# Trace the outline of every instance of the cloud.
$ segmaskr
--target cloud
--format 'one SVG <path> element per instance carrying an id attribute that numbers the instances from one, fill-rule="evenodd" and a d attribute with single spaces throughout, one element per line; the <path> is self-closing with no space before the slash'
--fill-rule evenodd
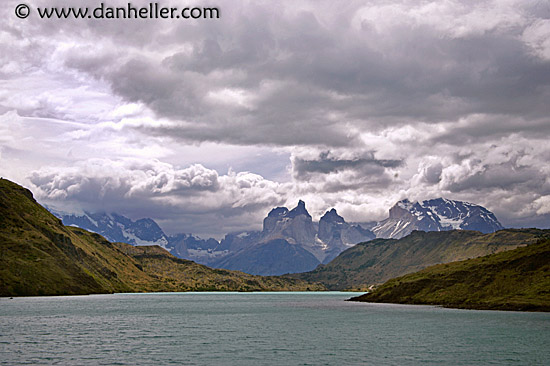
<path id="1" fill-rule="evenodd" d="M 37 188 L 41 199 L 84 206 L 88 209 L 115 210 L 136 217 L 153 216 L 171 230 L 204 233 L 256 226 L 272 205 L 292 205 L 302 197 L 315 217 L 333 206 L 349 220 L 366 221 L 384 218 L 388 208 L 401 198 L 424 199 L 442 196 L 480 203 L 493 210 L 506 225 L 523 225 L 546 222 L 550 169 L 549 133 L 550 67 L 548 22 L 550 11 L 542 4 L 519 1 L 353 1 L 279 1 L 273 2 L 219 1 L 222 17 L 214 20 L 41 20 L 34 11 L 24 22 L 13 16 L 16 0 L 10 0 L 0 11 L 3 21 L 0 29 L 0 165 L 1 173 Z M 48 0 L 35 0 L 32 7 L 59 5 Z M 80 1 L 78 6 L 98 6 L 97 1 Z M 109 5 L 127 4 L 126 0 L 113 0 Z"/>
<path id="2" fill-rule="evenodd" d="M 509 129 L 518 132 L 538 119 L 540 124 L 546 122 L 550 63 L 543 57 L 547 22 L 540 9 L 520 2 L 486 1 L 468 5 L 458 1 L 413 3 L 400 1 L 378 2 L 365 1 L 336 6 L 329 1 L 268 3 L 222 2 L 223 16 L 218 20 L 197 22 L 135 21 L 125 20 L 106 22 L 67 20 L 56 23 L 72 37 L 56 35 L 52 21 L 36 21 L 24 27 L 13 23 L 5 38 L 18 47 L 5 66 L 27 65 L 50 70 L 66 84 L 69 80 L 92 83 L 108 88 L 126 103 L 142 103 L 158 116 L 170 119 L 173 123 L 135 126 L 144 132 L 188 142 L 209 141 L 237 144 L 266 144 L 276 146 L 312 145 L 347 146 L 358 142 L 354 130 L 372 130 L 421 122 L 436 124 L 457 122 L 475 115 L 482 124 L 498 116 Z M 61 117 L 60 101 L 41 97 L 27 108 L 36 109 L 37 116 Z M 523 118 L 523 124 L 505 122 L 519 116 Z M 100 45 L 89 40 L 95 37 L 103 39 Z M 16 99 L 5 106 L 17 105 Z M 43 1 L 36 5 L 53 5 Z"/>
<path id="3" fill-rule="evenodd" d="M 175 121 L 169 125 L 141 126 L 144 132 L 185 141 L 212 141 L 236 144 L 265 144 L 277 146 L 322 145 L 329 147 L 349 146 L 358 143 L 356 130 L 380 130 L 389 127 L 424 122 L 435 125 L 457 122 L 477 116 L 478 125 L 494 125 L 493 120 L 499 118 L 507 131 L 522 132 L 526 126 L 547 122 L 547 109 L 544 102 L 549 96 L 550 64 L 532 55 L 534 45 L 544 44 L 541 22 L 532 11 L 519 3 L 486 2 L 472 7 L 453 1 L 418 4 L 393 2 L 382 5 L 366 2 L 336 9 L 327 2 L 304 2 L 297 6 L 282 2 L 276 14 L 261 4 L 251 7 L 235 4 L 214 27 L 226 32 L 203 31 L 196 39 L 184 38 L 182 50 L 171 52 L 166 48 L 159 58 L 134 51 L 100 75 L 120 97 L 132 102 L 144 103 L 158 115 Z M 491 136 L 503 130 L 486 128 L 481 136 Z M 167 31 L 180 34 L 185 25 Z M 76 67 L 79 71 L 90 72 L 88 68 Z M 455 129 L 448 128 L 451 137 Z M 516 122 L 520 115 L 523 123 Z"/>
<path id="4" fill-rule="evenodd" d="M 525 43 L 531 47 L 533 53 L 537 56 L 546 61 L 550 60 L 550 19 L 537 19 L 524 30 L 522 37 Z"/>
<path id="5" fill-rule="evenodd" d="M 148 200 L 176 195 L 180 197 L 191 196 L 205 192 L 217 192 L 220 188 L 217 172 L 206 168 L 199 164 L 192 165 L 183 169 L 176 169 L 169 164 L 154 160 L 147 161 L 135 159 L 119 160 L 115 161 L 106 159 L 91 159 L 77 163 L 71 167 L 64 168 L 56 167 L 46 167 L 33 172 L 29 180 L 39 188 L 39 196 L 46 199 L 61 200 L 71 200 L 88 203 L 100 202 L 108 205 L 110 200 L 124 200 L 143 199 Z"/>
<path id="6" fill-rule="evenodd" d="M 256 174 L 245 172 L 233 172 L 220 176 L 216 171 L 197 164 L 179 169 L 169 164 L 154 160 L 130 159 L 121 160 L 99 159 L 89 159 L 78 162 L 71 167 L 45 167 L 32 172 L 28 180 L 34 185 L 37 198 L 43 202 L 57 206 L 61 205 L 71 209 L 77 208 L 92 211 L 122 212 L 133 217 L 153 216 L 165 222 L 168 230 L 182 229 L 182 218 L 194 215 L 218 217 L 217 229 L 211 228 L 211 234 L 220 234 L 227 230 L 224 216 L 230 217 L 248 215 L 251 211 L 261 216 L 272 206 L 282 203 L 286 192 L 284 185 L 267 180 Z M 194 218 L 194 222 L 185 226 L 185 230 L 202 229 L 204 224 Z M 247 228 L 250 222 L 245 220 L 240 222 L 240 228 Z M 235 221 L 235 217 L 227 221 Z"/>
<path id="7" fill-rule="evenodd" d="M 383 160 L 375 159 L 373 152 L 367 153 L 365 157 L 360 157 L 353 159 L 339 159 L 332 156 L 330 151 L 325 151 L 320 154 L 317 160 L 307 160 L 296 157 L 293 160 L 293 170 L 296 178 L 301 179 L 307 179 L 310 175 L 315 173 L 326 174 L 338 172 L 346 170 L 361 170 L 365 175 L 372 174 L 380 174 L 384 172 L 384 168 L 395 168 L 403 163 L 397 160 Z"/>

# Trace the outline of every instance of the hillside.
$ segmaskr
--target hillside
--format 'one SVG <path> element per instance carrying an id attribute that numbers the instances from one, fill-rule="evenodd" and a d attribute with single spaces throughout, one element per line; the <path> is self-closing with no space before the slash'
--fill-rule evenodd
<path id="1" fill-rule="evenodd" d="M 110 243 L 101 236 L 78 228 L 62 226 L 61 222 L 35 201 L 30 191 L 5 179 L 0 179 L 0 296 L 21 296 L 155 291 L 224 290 L 248 291 L 253 290 L 291 290 L 322 289 L 322 286 L 312 285 L 299 280 L 254 276 L 234 271 L 212 269 L 189 261 L 176 258 L 160 247 L 133 247 L 129 245 Z"/>
<path id="2" fill-rule="evenodd" d="M 413 304 L 429 304 L 460 308 L 504 310 L 550 311 L 550 239 L 545 239 L 535 244 L 500 253 L 463 261 L 433 266 L 416 273 L 390 280 L 372 292 L 352 299 L 358 301 Z"/>
<path id="3" fill-rule="evenodd" d="M 348 223 L 333 209 L 326 212 L 318 222 L 314 222 L 303 201 L 299 201 L 297 206 L 291 210 L 285 207 L 277 207 L 270 211 L 264 221 L 263 231 L 244 231 L 229 233 L 220 241 L 212 238 L 204 239 L 189 233 L 170 235 L 165 234 L 157 223 L 151 217 L 134 220 L 117 213 L 98 212 L 94 213 L 83 211 L 73 214 L 51 207 L 46 207 L 52 214 L 61 219 L 64 225 L 78 227 L 101 235 L 111 242 L 120 242 L 136 245 L 159 245 L 177 257 L 194 261 L 211 267 L 241 271 L 251 274 L 265 276 L 308 271 L 315 268 L 321 263 L 327 263 L 344 250 L 360 242 L 376 238 L 374 234 L 357 224 L 353 225 Z"/>
<path id="4" fill-rule="evenodd" d="M 505 229 L 494 233 L 484 234 L 474 231 L 458 230 L 435 232 L 427 232 L 415 231 L 401 239 L 376 239 L 365 243 L 361 243 L 343 252 L 327 265 L 322 265 L 310 272 L 288 275 L 293 278 L 322 283 L 331 290 L 358 289 L 364 290 L 375 284 L 380 284 L 392 278 L 417 271 L 432 265 L 468 259 L 508 250 L 534 243 L 544 237 L 550 237 L 550 230 L 526 229 Z"/>
<path id="5" fill-rule="evenodd" d="M 238 252 L 234 255 L 228 258 L 224 258 L 216 263 L 216 267 L 242 271 L 248 273 L 256 273 L 264 275 L 282 275 L 294 271 L 306 271 L 315 268 L 319 263 L 315 256 L 300 246 L 289 244 L 285 239 L 274 239 L 267 242 L 256 245 L 245 251 Z"/>
<path id="6" fill-rule="evenodd" d="M 146 291 L 280 291 L 292 291 L 325 290 L 324 286 L 316 284 L 310 284 L 304 281 L 272 276 L 268 277 L 251 275 L 241 272 L 222 269 L 214 269 L 188 260 L 177 258 L 159 246 L 134 246 L 123 243 L 113 243 L 119 250 L 134 259 L 139 267 L 146 273 L 159 281 L 152 289 Z"/>

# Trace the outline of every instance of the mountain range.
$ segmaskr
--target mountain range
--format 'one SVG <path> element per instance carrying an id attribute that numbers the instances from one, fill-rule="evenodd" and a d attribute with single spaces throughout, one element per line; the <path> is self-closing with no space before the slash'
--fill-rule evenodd
<path id="1" fill-rule="evenodd" d="M 297 206 L 291 210 L 285 207 L 279 207 L 272 209 L 264 220 L 262 230 L 227 234 L 220 242 L 212 238 L 202 239 L 191 234 L 166 235 L 152 219 L 142 219 L 134 221 L 116 213 L 91 213 L 85 212 L 79 215 L 64 213 L 51 208 L 52 213 L 61 219 L 65 225 L 79 227 L 102 235 L 112 242 L 123 242 L 135 245 L 159 245 L 178 257 L 217 268 L 238 270 L 257 275 L 275 275 L 308 271 L 323 263 L 327 263 L 344 250 L 360 242 L 375 239 L 374 234 L 358 225 L 350 225 L 333 209 L 326 212 L 318 222 L 314 222 L 303 201 L 299 201 Z"/>
<path id="2" fill-rule="evenodd" d="M 35 201 L 30 191 L 4 179 L 0 179 L 0 296 L 23 296 L 131 292 L 176 291 L 282 291 L 368 289 L 370 293 L 356 300 L 363 301 L 433 304 L 463 308 L 550 311 L 549 276 L 550 230 L 532 229 L 506 229 L 487 234 L 469 230 L 415 231 L 400 239 L 377 239 L 351 246 L 331 261 L 309 272 L 275 277 L 256 276 L 237 271 L 215 269 L 176 257 L 158 245 L 132 245 L 124 243 L 111 243 L 100 235 L 72 226 L 67 226 Z M 232 240 L 224 240 L 227 249 L 245 249 L 247 240 L 256 242 L 248 252 L 271 258 L 271 268 L 275 270 L 296 260 L 300 262 L 303 256 L 320 260 L 315 254 L 328 259 L 329 252 L 321 245 L 312 244 L 310 248 L 282 238 L 305 241 L 312 238 L 303 234 L 326 237 L 325 226 L 337 243 L 346 243 L 346 235 L 353 235 L 358 228 L 348 225 L 331 209 L 311 231 L 311 219 L 302 201 L 295 209 L 275 208 L 265 220 L 263 230 L 251 234 L 231 236 Z M 87 219 L 99 223 L 97 215 Z M 192 240 L 187 234 L 179 238 Z M 281 261 L 273 253 L 285 259 Z M 111 215 L 112 220 L 119 217 Z"/>
<path id="3" fill-rule="evenodd" d="M 134 246 L 123 243 L 111 243 L 101 236 L 76 227 L 64 226 L 62 222 L 35 201 L 30 191 L 8 180 L 0 179 L 0 296 L 24 296 L 130 292 L 223 290 L 228 291 L 288 291 L 323 290 L 324 286 L 293 279 L 255 276 L 239 272 L 212 268 L 173 256 L 160 246 Z"/>
<path id="4" fill-rule="evenodd" d="M 258 275 L 277 275 L 310 271 L 319 265 L 328 263 L 343 251 L 359 243 L 378 238 L 403 238 L 415 230 L 423 231 L 474 230 L 484 233 L 490 233 L 503 228 L 493 213 L 481 206 L 465 202 L 440 198 L 413 203 L 407 200 L 398 201 L 389 211 L 389 217 L 377 223 L 369 230 L 357 224 L 353 225 L 346 222 L 334 208 L 328 211 L 315 223 L 305 206 L 305 202 L 300 200 L 295 208 L 278 207 L 271 210 L 263 221 L 262 231 L 228 233 L 220 242 L 212 238 L 203 239 L 189 233 L 185 234 L 166 235 L 153 219 L 147 218 L 134 221 L 116 213 L 93 213 L 69 214 L 51 210 L 66 225 L 79 227 L 102 235 L 112 242 L 123 242 L 135 245 L 159 245 L 178 257 L 217 268 L 236 270 Z"/>
<path id="5" fill-rule="evenodd" d="M 415 230 L 424 231 L 444 231 L 460 229 L 463 230 L 473 230 L 485 233 L 490 233 L 503 229 L 503 227 L 492 212 L 481 206 L 466 202 L 438 198 L 419 202 L 411 202 L 407 199 L 397 202 L 389 211 L 389 217 L 375 225 L 372 230 L 378 238 L 391 238 L 398 239 L 406 236 Z"/>

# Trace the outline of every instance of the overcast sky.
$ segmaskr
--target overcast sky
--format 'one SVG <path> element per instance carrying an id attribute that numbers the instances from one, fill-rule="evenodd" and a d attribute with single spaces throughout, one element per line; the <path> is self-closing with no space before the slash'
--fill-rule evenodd
<path id="1" fill-rule="evenodd" d="M 18 1 L 2 1 L 0 29 L 0 174 L 31 189 L 39 201 L 67 210 L 114 211 L 133 218 L 152 217 L 169 233 L 185 232 L 218 237 L 227 232 L 261 227 L 262 219 L 273 206 L 293 206 L 302 198 L 315 219 L 334 206 L 347 221 L 364 222 L 383 219 L 392 205 L 400 199 L 420 200 L 441 197 L 478 203 L 493 211 L 505 226 L 550 227 L 550 3 L 546 1 L 320 1 L 157 1 L 162 5 L 207 5 L 220 7 L 221 19 L 97 20 L 41 20 L 34 8 L 66 3 L 54 0 L 26 0 L 32 12 L 24 21 L 13 14 Z M 95 7 L 100 1 L 70 1 Z M 106 5 L 127 4 L 123 1 L 109 0 Z M 131 5 L 144 6 L 148 2 L 135 0 Z"/>

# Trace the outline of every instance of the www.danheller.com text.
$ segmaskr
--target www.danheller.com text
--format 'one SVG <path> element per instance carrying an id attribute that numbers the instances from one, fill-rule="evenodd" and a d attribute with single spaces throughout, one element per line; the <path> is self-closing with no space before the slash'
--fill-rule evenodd
<path id="1" fill-rule="evenodd" d="M 111 6 L 101 3 L 96 7 L 37 7 L 36 11 L 41 19 L 66 19 L 70 18 L 81 19 L 219 19 L 221 15 L 219 7 L 172 7 L 164 6 L 156 2 L 152 2 L 144 6 L 135 6 L 131 3 L 128 3 L 124 6 Z M 31 9 L 26 4 L 20 4 L 15 9 L 16 15 L 20 18 L 25 18 L 30 15 Z"/>

